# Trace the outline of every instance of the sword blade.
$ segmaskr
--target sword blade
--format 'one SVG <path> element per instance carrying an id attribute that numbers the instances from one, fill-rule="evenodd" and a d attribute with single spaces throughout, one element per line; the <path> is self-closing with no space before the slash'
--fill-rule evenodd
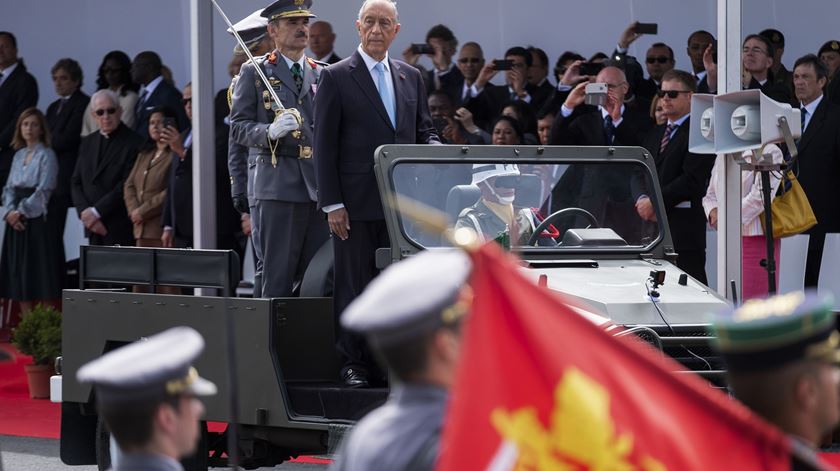
<path id="1" fill-rule="evenodd" d="M 210 0 L 224 21 L 228 26 L 232 32 L 237 42 L 249 59 L 254 65 L 255 70 L 276 104 L 277 104 L 280 110 L 284 110 L 285 108 L 279 98 L 262 69 L 255 60 L 250 50 L 236 30 L 230 20 L 216 0 Z"/>

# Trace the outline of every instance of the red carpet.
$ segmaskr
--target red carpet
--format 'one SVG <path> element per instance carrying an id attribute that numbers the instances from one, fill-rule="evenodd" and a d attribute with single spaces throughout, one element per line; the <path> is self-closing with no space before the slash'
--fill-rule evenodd
<path id="1" fill-rule="evenodd" d="M 32 359 L 19 353 L 9 344 L 0 344 L 0 350 L 12 357 L 0 361 L 0 435 L 8 435 L 58 439 L 60 432 L 60 404 L 52 403 L 47 399 L 29 399 L 28 387 L 24 369 L 24 365 L 32 363 Z"/>
<path id="2" fill-rule="evenodd" d="M 46 399 L 30 399 L 24 366 L 32 363 L 32 358 L 21 354 L 10 344 L 0 342 L 0 435 L 6 435 L 39 438 L 60 439 L 60 424 L 61 406 Z M 314 464 L 329 464 L 332 460 L 303 456 L 291 461 Z M 209 423 L 208 427 L 210 431 L 220 432 L 225 429 L 226 423 Z"/>

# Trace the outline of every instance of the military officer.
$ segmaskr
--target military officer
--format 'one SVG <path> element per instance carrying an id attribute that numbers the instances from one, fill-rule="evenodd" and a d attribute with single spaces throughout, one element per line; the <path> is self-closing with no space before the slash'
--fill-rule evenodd
<path id="1" fill-rule="evenodd" d="M 436 458 L 448 391 L 454 383 L 459 354 L 462 317 L 471 309 L 471 291 L 466 283 L 471 271 L 471 262 L 465 252 L 454 250 L 424 251 L 387 269 L 370 283 L 364 292 L 348 306 L 341 318 L 342 325 L 349 330 L 365 334 L 372 348 L 388 368 L 393 378 L 390 397 L 385 404 L 364 417 L 344 440 L 331 470 L 360 470 L 385 469 L 394 471 L 432 469 Z"/>
<path id="2" fill-rule="evenodd" d="M 726 365 L 729 384 L 734 396 L 758 414 L 791 436 L 798 450 L 815 451 L 824 437 L 840 423 L 840 339 L 831 300 L 819 297 L 812 293 L 794 292 L 765 299 L 751 299 L 732 313 L 717 317 L 709 329 L 716 338 L 716 346 Z"/>
<path id="3" fill-rule="evenodd" d="M 278 0 L 264 9 L 261 15 L 268 20 L 267 30 L 276 48 L 268 54 L 255 58 L 256 63 L 244 63 L 234 86 L 231 110 L 231 140 L 249 148 L 249 158 L 254 161 L 253 205 L 251 218 L 254 225 L 263 265 L 261 293 L 263 297 L 283 297 L 292 295 L 294 282 L 302 278 L 303 272 L 316 251 L 327 241 L 329 233 L 326 222 L 316 208 L 316 192 L 313 159 L 313 102 L 320 74 L 325 65 L 303 55 L 308 41 L 311 0 Z M 272 95 L 255 70 L 256 66 L 261 68 L 286 110 L 278 113 Z M 236 200 L 242 200 L 240 193 Z"/>
<path id="4" fill-rule="evenodd" d="M 254 170 L 256 166 L 256 154 L 249 155 L 248 147 L 239 143 L 234 139 L 228 138 L 228 167 L 230 176 L 232 199 L 234 207 L 243 217 L 250 217 L 251 208 L 255 203 L 253 192 Z M 228 28 L 228 33 L 233 34 L 233 29 L 237 32 L 253 56 L 262 56 L 269 53 L 273 48 L 273 42 L 267 33 L 267 27 L 268 19 L 262 16 L 263 9 L 258 9 L 247 17 L 233 25 L 232 29 Z M 259 232 L 253 219 L 251 223 L 252 230 L 251 237 L 255 260 L 254 290 L 253 297 L 260 297 L 262 285 L 262 258 L 259 246 Z M 232 107 L 232 99 L 234 86 L 239 75 L 237 73 L 232 79 L 227 95 L 228 107 Z M 238 43 L 234 48 L 234 55 L 246 54 Z M 228 130 L 232 135 L 232 128 Z"/>
<path id="5" fill-rule="evenodd" d="M 216 394 L 216 385 L 200 376 L 191 365 L 204 348 L 204 341 L 199 333 L 188 327 L 176 327 L 110 352 L 80 368 L 77 375 L 80 382 L 93 384 L 99 413 L 122 451 L 119 461 L 113 470 L 183 470 L 179 460 L 194 453 L 200 436 L 199 422 L 204 413 L 204 406 L 197 397 Z"/>

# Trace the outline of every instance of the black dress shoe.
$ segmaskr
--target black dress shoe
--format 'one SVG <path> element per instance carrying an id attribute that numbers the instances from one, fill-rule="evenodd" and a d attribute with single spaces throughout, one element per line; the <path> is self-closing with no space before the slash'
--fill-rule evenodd
<path id="1" fill-rule="evenodd" d="M 367 375 L 363 372 L 359 370 L 351 368 L 348 368 L 342 375 L 342 379 L 345 385 L 350 388 L 368 388 L 369 386 Z"/>

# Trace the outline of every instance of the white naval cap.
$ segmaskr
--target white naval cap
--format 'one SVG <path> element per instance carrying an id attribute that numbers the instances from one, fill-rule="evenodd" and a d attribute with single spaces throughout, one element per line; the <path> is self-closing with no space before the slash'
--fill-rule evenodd
<path id="1" fill-rule="evenodd" d="M 469 308 L 459 301 L 472 269 L 471 259 L 460 249 L 435 249 L 424 251 L 405 260 L 392 265 L 370 283 L 363 293 L 348 306 L 341 318 L 342 325 L 349 330 L 366 334 L 374 344 L 382 346 L 391 345 L 429 333 L 443 325 L 455 323 Z"/>
<path id="2" fill-rule="evenodd" d="M 204 349 L 204 339 L 198 332 L 189 327 L 175 327 L 112 351 L 82 366 L 77 373 L 78 381 L 86 383 L 93 383 L 96 390 L 98 400 L 104 403 L 130 403 L 134 401 L 152 401 L 179 394 L 191 394 L 199 396 L 213 395 L 217 392 L 215 384 L 199 376 L 192 363 Z"/>

